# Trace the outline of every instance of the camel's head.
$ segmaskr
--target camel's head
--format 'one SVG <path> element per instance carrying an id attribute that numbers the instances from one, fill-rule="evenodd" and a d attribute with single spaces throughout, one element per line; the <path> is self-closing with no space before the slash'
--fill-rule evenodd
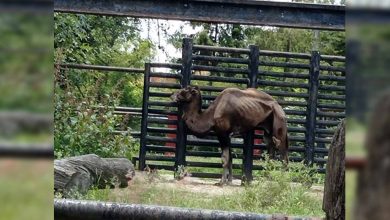
<path id="1" fill-rule="evenodd" d="M 200 93 L 200 91 L 198 87 L 196 86 L 186 86 L 188 87 L 179 90 L 171 95 L 171 100 L 177 103 L 187 103 L 192 101 L 199 97 Z"/>

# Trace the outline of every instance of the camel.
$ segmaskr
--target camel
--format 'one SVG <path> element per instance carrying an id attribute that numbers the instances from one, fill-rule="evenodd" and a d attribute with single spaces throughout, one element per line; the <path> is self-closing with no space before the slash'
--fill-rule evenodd
<path id="1" fill-rule="evenodd" d="M 172 101 L 177 103 L 182 108 L 183 112 L 182 118 L 190 131 L 196 136 L 201 138 L 207 135 L 210 131 L 214 131 L 219 141 L 222 152 L 221 156 L 223 168 L 221 182 L 220 180 L 219 185 L 231 184 L 232 180 L 232 168 L 231 143 L 230 136 L 239 134 L 245 136 L 248 132 L 252 132 L 255 127 L 259 126 L 264 128 L 264 140 L 267 144 L 271 158 L 275 156 L 274 148 L 278 149 L 286 166 L 288 162 L 288 143 L 286 117 L 282 107 L 278 104 L 276 100 L 266 93 L 252 88 L 242 90 L 235 88 L 228 88 L 223 90 L 209 106 L 206 110 L 201 110 L 202 103 L 201 92 L 197 86 L 188 86 L 179 90 L 170 97 Z"/>

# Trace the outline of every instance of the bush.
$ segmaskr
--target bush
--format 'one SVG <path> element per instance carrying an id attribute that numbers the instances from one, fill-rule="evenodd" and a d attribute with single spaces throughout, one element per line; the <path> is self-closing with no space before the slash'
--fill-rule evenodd
<path id="1" fill-rule="evenodd" d="M 102 157 L 125 157 L 130 158 L 133 154 L 136 148 L 137 144 L 130 134 L 130 129 L 120 134 L 113 134 L 116 126 L 125 123 L 120 116 L 113 114 L 113 107 L 117 104 L 115 100 L 119 100 L 119 93 L 109 94 L 101 94 L 101 78 L 98 78 L 94 86 L 88 87 L 83 93 L 83 95 L 75 94 L 75 88 L 72 88 L 73 84 L 63 77 L 59 80 L 59 70 L 57 70 L 56 75 L 55 94 L 54 98 L 55 108 L 55 128 L 54 135 L 55 157 L 58 158 L 94 153 Z M 112 91 L 117 91 L 114 87 Z M 121 127 L 127 127 L 126 125 Z"/>

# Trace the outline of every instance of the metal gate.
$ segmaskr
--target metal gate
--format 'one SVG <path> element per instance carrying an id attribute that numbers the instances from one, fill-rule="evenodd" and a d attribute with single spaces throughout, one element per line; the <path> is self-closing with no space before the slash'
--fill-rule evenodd
<path id="1" fill-rule="evenodd" d="M 141 130 L 139 164 L 139 169 L 142 170 L 146 167 L 159 169 L 174 170 L 181 166 L 186 166 L 194 177 L 219 178 L 222 165 L 220 161 L 220 151 L 217 139 L 212 133 L 205 138 L 199 139 L 189 134 L 180 116 L 182 111 L 169 100 L 169 96 L 178 89 L 190 85 L 198 85 L 202 93 L 203 108 L 207 108 L 210 102 L 224 89 L 228 87 L 245 88 L 258 88 L 276 98 L 287 114 L 289 139 L 290 144 L 289 157 L 291 161 L 304 161 L 308 164 L 319 164 L 319 172 L 325 172 L 323 166 L 326 162 L 327 148 L 336 127 L 341 119 L 345 117 L 345 57 L 320 55 L 316 50 L 309 54 L 259 50 L 255 45 L 245 49 L 197 45 L 193 45 L 192 39 L 187 38 L 183 40 L 182 57 L 180 64 L 171 64 L 151 63 L 145 65 L 145 74 Z M 262 136 L 261 132 L 253 132 L 245 138 L 232 138 L 233 158 L 233 171 L 235 178 L 241 178 L 244 174 L 247 178 L 252 179 L 252 170 L 258 170 L 262 167 L 254 164 L 254 160 L 262 159 L 256 151 L 265 150 L 265 145 L 261 143 Z"/>

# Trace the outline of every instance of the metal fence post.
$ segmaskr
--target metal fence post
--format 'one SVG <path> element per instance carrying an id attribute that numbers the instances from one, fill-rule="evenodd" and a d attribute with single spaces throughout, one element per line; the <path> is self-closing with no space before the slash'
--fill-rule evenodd
<path id="1" fill-rule="evenodd" d="M 186 166 L 186 148 L 187 134 L 187 130 L 184 122 L 181 118 L 183 111 L 180 107 L 178 110 L 178 115 L 177 138 L 175 168 L 176 169 L 181 165 Z M 193 43 L 191 38 L 184 38 L 182 46 L 182 66 L 181 75 L 182 73 L 181 85 L 183 88 L 189 85 L 190 81 L 192 62 L 192 49 Z"/>
<path id="2" fill-rule="evenodd" d="M 246 136 L 245 138 L 244 136 L 243 157 L 243 167 L 244 181 L 248 181 L 248 182 L 252 181 L 253 177 L 252 175 L 253 165 L 253 156 L 254 136 L 254 132 L 253 130 L 249 132 L 248 132 Z M 257 80 L 259 61 L 259 49 L 258 47 L 254 45 L 250 45 L 249 48 L 250 50 L 249 61 L 248 70 L 249 68 L 248 77 L 249 81 L 248 82 L 248 88 L 256 88 L 257 86 Z"/>
<path id="3" fill-rule="evenodd" d="M 146 145 L 146 138 L 147 128 L 148 108 L 149 88 L 149 82 L 151 67 L 150 63 L 145 63 L 144 76 L 143 100 L 142 110 L 141 129 L 140 143 L 139 162 L 139 167 L 138 167 L 141 171 L 145 169 L 145 165 Z"/>
<path id="4" fill-rule="evenodd" d="M 307 108 L 306 129 L 306 133 L 305 138 L 306 140 L 305 163 L 309 165 L 313 164 L 314 160 L 315 135 L 316 121 L 317 109 L 318 91 L 319 85 L 320 63 L 320 53 L 317 51 L 312 51 L 310 63 L 309 80 L 309 95 Z"/>

